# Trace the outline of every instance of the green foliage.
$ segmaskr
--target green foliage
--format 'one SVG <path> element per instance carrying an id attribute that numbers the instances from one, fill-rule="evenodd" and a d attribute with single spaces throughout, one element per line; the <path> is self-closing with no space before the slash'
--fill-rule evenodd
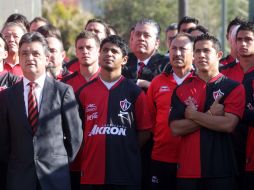
<path id="1" fill-rule="evenodd" d="M 167 26 L 172 23 L 177 21 L 178 18 L 177 11 L 178 10 L 176 1 L 174 0 L 116 0 L 106 0 L 101 6 L 104 10 L 104 15 L 103 19 L 108 23 L 115 27 L 119 35 L 123 37 L 127 41 L 128 41 L 130 30 L 135 23 L 142 18 L 150 18 L 158 22 L 162 28 L 161 37 L 161 50 L 165 51 L 164 39 L 165 39 L 164 31 Z"/>
<path id="2" fill-rule="evenodd" d="M 135 23 L 142 18 L 149 18 L 153 19 L 159 23 L 162 29 L 161 36 L 160 35 L 161 43 L 160 50 L 165 53 L 166 49 L 164 41 L 165 39 L 165 29 L 169 24 L 178 22 L 178 0 L 92 0 L 95 4 L 97 3 L 103 14 L 96 16 L 102 18 L 108 23 L 115 27 L 118 32 L 118 34 L 128 41 L 130 30 Z M 75 37 L 82 29 L 87 20 L 93 17 L 91 14 L 82 12 L 81 10 L 76 7 L 71 6 L 67 6 L 57 1 L 52 2 L 52 0 L 44 0 L 43 11 L 43 16 L 49 19 L 51 23 L 60 29 L 62 33 L 65 46 L 70 52 L 73 46 Z M 187 12 L 188 16 L 192 16 L 197 18 L 200 20 L 200 24 L 208 28 L 210 32 L 219 38 L 221 37 L 221 8 L 222 0 L 187 0 L 188 11 Z M 227 4 L 227 22 L 238 16 L 247 18 L 248 12 L 248 0 L 226 0 Z"/>
<path id="3" fill-rule="evenodd" d="M 170 24 L 174 22 L 178 22 L 178 0 L 105 0 L 101 6 L 104 10 L 104 20 L 114 26 L 122 37 L 128 40 L 130 28 L 139 20 L 144 17 L 153 19 L 157 21 L 160 25 L 162 29 L 161 40 L 161 44 L 160 49 L 165 51 L 165 43 L 163 43 L 165 38 L 164 31 L 166 27 Z M 187 0 L 187 15 L 198 18 L 200 20 L 200 24 L 208 28 L 210 32 L 219 38 L 221 37 L 221 8 L 222 0 Z M 227 4 L 227 20 L 228 22 L 237 16 L 246 17 L 246 13 L 248 12 L 248 0 L 226 0 Z"/>
<path id="4" fill-rule="evenodd" d="M 84 25 L 87 21 L 88 20 L 94 16 L 92 14 L 83 12 L 82 10 L 77 7 L 69 5 L 68 6 L 62 3 L 57 1 L 52 3 L 52 1 L 44 1 L 43 4 L 43 17 L 47 18 L 50 22 L 52 24 L 58 28 L 59 28 L 61 32 L 64 45 L 64 46 L 67 51 L 68 56 L 72 57 L 74 53 L 74 42 L 77 34 L 81 32 L 82 30 Z"/>

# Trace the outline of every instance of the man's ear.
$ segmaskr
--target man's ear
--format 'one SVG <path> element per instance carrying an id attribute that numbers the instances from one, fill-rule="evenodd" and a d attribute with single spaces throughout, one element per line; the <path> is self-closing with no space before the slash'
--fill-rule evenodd
<path id="1" fill-rule="evenodd" d="M 66 56 L 66 51 L 64 49 L 61 53 L 61 55 L 63 59 L 64 60 Z"/>
<path id="2" fill-rule="evenodd" d="M 158 50 L 160 43 L 160 39 L 156 39 L 155 46 L 155 50 Z"/>
<path id="3" fill-rule="evenodd" d="M 123 63 L 121 65 L 123 66 L 124 64 L 125 66 L 128 60 L 128 56 L 127 55 L 123 57 Z"/>
<path id="4" fill-rule="evenodd" d="M 48 66 L 49 64 L 49 57 L 51 56 L 47 55 L 46 56 L 46 64 L 44 65 Z"/>
<path id="5" fill-rule="evenodd" d="M 217 54 L 217 55 L 220 61 L 221 57 L 222 59 L 223 54 L 222 50 L 221 52 L 220 50 Z"/>
<path id="6" fill-rule="evenodd" d="M 3 57 L 4 61 L 8 56 L 8 51 L 4 51 Z"/>

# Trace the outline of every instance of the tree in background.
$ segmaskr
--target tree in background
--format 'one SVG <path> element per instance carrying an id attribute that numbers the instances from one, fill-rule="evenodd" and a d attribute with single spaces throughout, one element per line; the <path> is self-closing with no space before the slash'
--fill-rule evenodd
<path id="1" fill-rule="evenodd" d="M 76 6 L 70 5 L 67 6 L 57 1 L 47 0 L 43 0 L 43 16 L 47 18 L 50 22 L 61 30 L 65 47 L 68 51 L 68 55 L 74 52 L 74 44 L 75 36 L 81 31 L 83 26 L 90 18 L 95 17 L 103 19 L 117 30 L 119 35 L 128 41 L 130 30 L 135 23 L 142 18 L 149 18 L 153 19 L 159 23 L 162 29 L 161 36 L 161 44 L 160 48 L 161 52 L 166 52 L 165 42 L 164 44 L 165 36 L 164 31 L 169 24 L 178 22 L 178 0 L 93 0 L 93 3 L 97 3 L 99 8 L 102 10 L 100 15 L 93 15 L 83 11 Z M 221 0 L 188 0 L 188 15 L 199 19 L 201 24 L 208 28 L 210 32 L 220 39 L 221 35 Z M 248 14 L 248 0 L 227 0 L 227 22 L 228 22 L 237 16 L 247 18 Z"/>
<path id="2" fill-rule="evenodd" d="M 178 9 L 178 4 L 173 0 L 134 0 L 130 1 L 118 0 L 106 0 L 100 5 L 103 10 L 104 14 L 103 19 L 114 27 L 115 27 L 119 35 L 123 37 L 127 42 L 129 37 L 131 27 L 139 20 L 142 18 L 150 18 L 158 22 L 162 28 L 161 37 L 161 49 L 165 49 L 164 43 L 162 42 L 165 38 L 164 31 L 167 26 L 173 22 L 177 22 L 178 14 L 177 15 Z"/>
<path id="3" fill-rule="evenodd" d="M 104 15 L 103 19 L 108 22 L 116 28 L 120 35 L 124 37 L 127 41 L 130 29 L 133 25 L 137 21 L 144 17 L 153 19 L 157 21 L 160 25 L 162 29 L 161 40 L 162 42 L 165 38 L 164 31 L 166 27 L 170 24 L 174 22 L 178 23 L 178 0 L 134 0 L 130 1 L 120 0 L 106 0 L 100 5 L 104 11 Z M 199 19 L 201 24 L 208 28 L 211 33 L 215 35 L 219 38 L 221 37 L 221 0 L 188 0 L 188 16 L 195 17 Z M 244 17 L 248 17 L 243 12 L 248 12 L 248 0 L 227 0 L 227 5 L 228 9 L 227 13 L 228 22 L 237 16 Z M 166 48 L 163 42 L 160 48 L 164 52 Z"/>
<path id="4" fill-rule="evenodd" d="M 53 2 L 49 0 L 44 0 L 43 3 L 43 17 L 47 18 L 51 24 L 52 24 L 59 29 L 60 29 L 65 49 L 67 52 L 68 56 L 72 57 L 75 53 L 74 45 L 75 39 L 77 34 L 81 32 L 85 23 L 94 16 L 90 13 L 82 11 L 79 7 L 72 5 L 67 5 L 57 1 Z"/>

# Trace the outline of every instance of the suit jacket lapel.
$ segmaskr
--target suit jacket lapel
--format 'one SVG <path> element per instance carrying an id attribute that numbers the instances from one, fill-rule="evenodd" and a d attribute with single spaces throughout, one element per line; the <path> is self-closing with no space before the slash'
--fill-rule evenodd
<path id="1" fill-rule="evenodd" d="M 51 108 L 53 104 L 52 99 L 53 101 L 55 95 L 54 84 L 53 84 L 54 82 L 52 78 L 46 77 L 43 89 L 42 90 L 42 96 L 40 105 L 39 116 L 39 127 L 42 120 L 45 119 L 45 118 L 51 109 Z"/>

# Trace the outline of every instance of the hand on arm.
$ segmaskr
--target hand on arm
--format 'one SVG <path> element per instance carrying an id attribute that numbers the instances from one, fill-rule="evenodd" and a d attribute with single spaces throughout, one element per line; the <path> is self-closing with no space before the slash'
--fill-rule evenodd
<path id="1" fill-rule="evenodd" d="M 225 111 L 221 112 L 222 106 L 219 105 L 219 100 L 215 100 L 215 101 L 211 107 L 212 107 L 212 112 L 211 109 L 207 113 L 203 113 L 196 110 L 193 105 L 188 105 L 185 111 L 185 118 L 193 121 L 202 126 L 212 130 L 223 132 L 232 132 L 237 124 L 239 120 L 239 118 L 233 114 L 229 113 L 225 113 L 222 115 L 214 115 L 213 113 L 217 114 L 221 114 Z"/>
<path id="2" fill-rule="evenodd" d="M 224 111 L 224 105 L 219 103 L 219 102 L 222 97 L 222 96 L 218 98 L 217 98 L 210 107 L 211 108 L 207 111 L 210 115 L 223 116 L 225 114 Z"/>
<path id="3" fill-rule="evenodd" d="M 150 82 L 146 80 L 140 79 L 138 79 L 136 83 L 139 87 L 144 88 L 148 88 L 150 86 Z"/>

